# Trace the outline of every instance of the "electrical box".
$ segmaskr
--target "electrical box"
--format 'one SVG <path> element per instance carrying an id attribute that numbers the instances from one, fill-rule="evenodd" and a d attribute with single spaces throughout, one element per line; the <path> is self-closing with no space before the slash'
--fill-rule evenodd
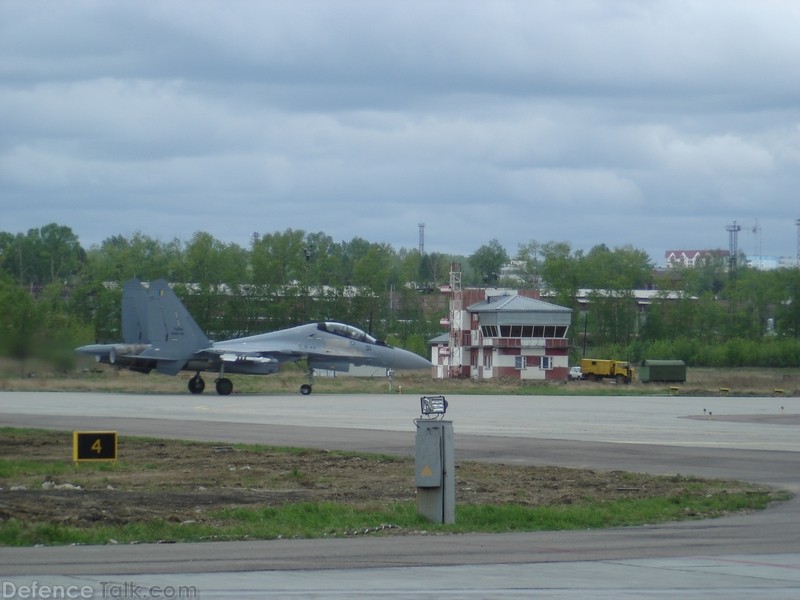
<path id="1" fill-rule="evenodd" d="M 438 422 L 427 423 L 421 422 L 417 433 L 416 444 L 416 486 L 425 488 L 442 486 L 442 453 L 443 431 L 442 424 Z"/>
<path id="2" fill-rule="evenodd" d="M 415 479 L 417 487 L 417 507 L 418 513 L 436 523 L 455 523 L 455 470 L 453 425 L 451 421 L 417 419 L 415 470 Z"/>

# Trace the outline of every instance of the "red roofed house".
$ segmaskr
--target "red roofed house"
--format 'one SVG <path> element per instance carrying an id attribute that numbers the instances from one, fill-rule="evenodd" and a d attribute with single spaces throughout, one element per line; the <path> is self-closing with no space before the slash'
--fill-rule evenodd
<path id="1" fill-rule="evenodd" d="M 667 268 L 694 268 L 712 260 L 724 259 L 727 260 L 730 256 L 730 251 L 718 249 L 716 250 L 667 250 L 665 253 L 665 259 Z"/>

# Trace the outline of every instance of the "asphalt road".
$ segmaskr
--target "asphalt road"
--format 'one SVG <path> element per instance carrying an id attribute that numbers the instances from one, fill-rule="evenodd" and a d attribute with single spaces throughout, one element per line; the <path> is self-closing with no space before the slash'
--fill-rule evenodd
<path id="1" fill-rule="evenodd" d="M 609 530 L 498 535 L 434 536 L 161 545 L 0 549 L 0 580 L 8 592 L 30 592 L 30 585 L 89 585 L 97 597 L 120 597 L 124 588 L 130 598 L 194 585 L 201 598 L 273 597 L 499 598 L 544 597 L 796 598 L 800 592 L 800 497 L 763 512 L 721 519 Z M 453 396 L 447 416 L 454 424 L 457 460 L 541 464 L 744 479 L 800 492 L 800 398 L 560 397 Z M 66 429 L 114 429 L 123 434 L 374 451 L 413 455 L 415 429 L 412 421 L 419 413 L 418 397 L 393 395 L 365 396 L 232 396 L 64 394 L 1 392 L 0 425 Z"/>

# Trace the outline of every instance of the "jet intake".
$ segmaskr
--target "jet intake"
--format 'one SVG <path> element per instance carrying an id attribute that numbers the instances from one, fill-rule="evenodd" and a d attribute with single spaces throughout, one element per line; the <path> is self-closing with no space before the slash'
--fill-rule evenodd
<path id="1" fill-rule="evenodd" d="M 308 363 L 310 368 L 320 370 L 325 370 L 343 372 L 349 372 L 352 362 L 347 358 L 319 357 L 308 357 Z"/>

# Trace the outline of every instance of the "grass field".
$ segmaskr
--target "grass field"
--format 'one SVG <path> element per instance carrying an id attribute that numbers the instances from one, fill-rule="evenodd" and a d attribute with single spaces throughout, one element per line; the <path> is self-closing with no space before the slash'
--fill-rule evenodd
<path id="1" fill-rule="evenodd" d="M 613 382 L 524 382 L 502 379 L 480 381 L 472 379 L 446 380 L 434 379 L 428 372 L 401 372 L 391 380 L 384 378 L 364 378 L 341 375 L 334 377 L 316 377 L 314 384 L 314 394 L 328 393 L 484 394 L 563 395 L 610 395 L 775 396 L 800 397 L 800 367 L 793 369 L 770 369 L 748 368 L 728 369 L 688 368 L 686 382 L 618 385 Z M 55 373 L 45 365 L 30 362 L 25 364 L 0 359 L 0 390 L 21 391 L 111 391 L 134 393 L 173 393 L 186 391 L 188 379 L 194 374 L 185 371 L 174 377 L 154 373 L 142 374 L 85 361 L 72 373 Z M 237 393 L 267 393 L 278 394 L 295 393 L 306 380 L 305 371 L 297 365 L 287 365 L 278 374 L 267 376 L 231 376 Z M 206 373 L 206 381 L 213 381 L 214 373 Z"/>
<path id="2" fill-rule="evenodd" d="M 71 433 L 0 428 L 0 544 L 10 546 L 260 539 L 342 537 L 369 535 L 414 535 L 580 529 L 629 526 L 679 520 L 708 518 L 761 509 L 789 497 L 789 493 L 741 482 L 578 469 L 460 462 L 456 467 L 456 524 L 430 524 L 416 512 L 413 459 L 389 456 L 248 445 L 222 446 L 210 443 L 127 437 L 120 439 L 120 462 L 75 465 L 71 462 Z"/>
<path id="3" fill-rule="evenodd" d="M 320 455 L 314 451 L 236 447 L 234 454 L 216 455 L 209 444 L 129 439 L 124 441 L 124 460 L 118 464 L 76 468 L 71 462 L 68 433 L 3 431 L 0 447 L 0 545 L 222 540 L 263 538 L 519 531 L 625 526 L 673 520 L 707 518 L 761 508 L 789 497 L 789 493 L 735 482 L 711 482 L 689 478 L 501 465 L 457 464 L 457 525 L 431 525 L 415 513 L 412 467 L 407 460 L 372 456 Z M 737 369 L 689 369 L 687 382 L 676 385 L 573 382 L 522 384 L 518 381 L 434 380 L 429 373 L 401 373 L 394 378 L 316 378 L 314 394 L 402 393 L 407 394 L 654 395 L 800 396 L 799 370 Z M 90 363 L 70 374 L 55 373 L 40 365 L 0 362 L 0 390 L 138 393 L 185 393 L 190 372 L 171 377 L 154 373 L 145 375 Z M 291 394 L 306 380 L 302 368 L 292 365 L 273 376 L 233 376 L 236 393 Z"/>

